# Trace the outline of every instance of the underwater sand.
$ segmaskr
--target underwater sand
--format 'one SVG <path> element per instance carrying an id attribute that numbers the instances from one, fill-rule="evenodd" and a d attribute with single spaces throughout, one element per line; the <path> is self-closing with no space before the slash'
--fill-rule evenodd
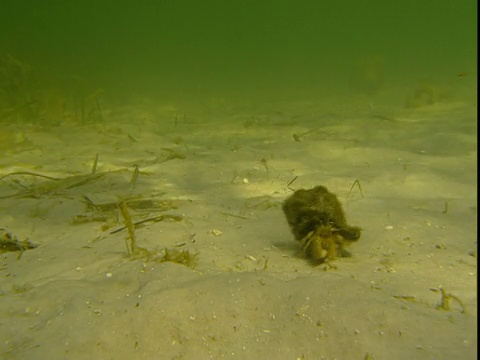
<path id="1" fill-rule="evenodd" d="M 476 104 L 465 102 L 439 103 L 416 109 L 377 107 L 363 101 L 347 105 L 309 101 L 262 105 L 213 99 L 197 107 L 153 102 L 105 111 L 103 122 L 80 124 L 73 121 L 57 121 L 50 125 L 2 123 L 0 174 L 27 171 L 69 180 L 50 180 L 30 175 L 9 175 L 0 181 L 0 225 L 21 240 L 28 238 L 38 248 L 0 254 L 0 359 L 399 359 L 476 359 L 477 350 L 477 253 Z M 341 200 L 349 224 L 363 227 L 362 237 L 348 249 L 353 256 L 332 261 L 333 268 L 323 265 L 313 267 L 300 253 L 279 206 L 293 190 L 322 184 Z M 157 256 L 130 259 L 126 247 L 127 230 L 110 233 L 124 226 L 121 215 L 115 208 L 96 212 L 86 206 L 85 195 L 95 204 L 112 204 L 127 199 L 148 199 L 158 206 L 131 213 L 134 221 L 169 213 L 176 218 L 139 224 L 135 230 L 136 243 Z M 185 250 L 196 255 L 194 269 L 178 263 L 158 261 L 164 248 Z M 97 176 L 88 176 L 98 153 Z M 135 164 L 141 171 L 136 181 L 130 185 Z"/>

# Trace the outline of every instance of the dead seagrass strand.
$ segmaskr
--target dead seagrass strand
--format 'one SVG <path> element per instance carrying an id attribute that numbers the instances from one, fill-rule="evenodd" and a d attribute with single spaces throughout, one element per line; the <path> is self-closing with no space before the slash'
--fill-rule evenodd
<path id="1" fill-rule="evenodd" d="M 135 246 L 135 231 L 134 226 L 125 201 L 123 201 L 118 204 L 118 208 L 119 208 L 121 213 L 124 220 L 124 223 L 128 231 L 129 236 L 126 240 L 126 246 L 128 255 L 130 256 L 134 254 Z M 127 241 L 130 240 L 130 243 Z"/>

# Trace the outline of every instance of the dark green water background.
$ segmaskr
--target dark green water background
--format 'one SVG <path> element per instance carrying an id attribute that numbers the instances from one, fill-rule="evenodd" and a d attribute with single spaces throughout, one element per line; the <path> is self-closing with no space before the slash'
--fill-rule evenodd
<path id="1" fill-rule="evenodd" d="M 475 0 L 367 0 L 363 1 L 341 0 L 142 0 L 135 1 L 115 0 L 14 0 L 3 0 L 0 12 L 0 53 L 7 53 L 28 64 L 45 83 L 66 82 L 73 77 L 80 77 L 94 88 L 102 86 L 106 94 L 128 96 L 132 94 L 150 96 L 158 94 L 247 94 L 255 96 L 262 94 L 347 91 L 352 70 L 357 62 L 381 62 L 382 85 L 389 86 L 426 78 L 454 80 L 457 74 L 466 73 L 476 79 L 477 44 L 477 5 Z"/>

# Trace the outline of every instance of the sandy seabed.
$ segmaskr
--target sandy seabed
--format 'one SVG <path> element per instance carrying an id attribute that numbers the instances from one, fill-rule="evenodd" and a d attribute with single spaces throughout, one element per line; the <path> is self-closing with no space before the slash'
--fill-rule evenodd
<path id="1" fill-rule="evenodd" d="M 23 252 L 5 252 L 0 255 L 0 359 L 477 359 L 477 177 L 476 103 L 460 102 L 439 103 L 419 108 L 377 108 L 363 101 L 349 106 L 308 101 L 257 106 L 214 99 L 197 108 L 151 102 L 103 112 L 103 120 L 94 122 L 54 121 L 50 124 L 4 122 L 0 139 L 0 226 L 18 238 L 39 245 Z M 301 254 L 291 234 L 279 205 L 293 190 L 323 185 L 340 198 L 349 223 L 363 228 L 361 239 L 349 248 L 352 257 L 336 259 L 328 265 L 312 266 Z M 126 202 L 135 226 L 136 246 L 147 250 L 133 256 L 127 255 L 128 233 L 116 204 Z M 165 261 L 165 249 L 195 256 L 188 264 Z M 17 172 L 28 172 L 56 178 L 51 179 Z M 136 166 L 140 171 L 136 180 L 131 181 Z M 92 175 L 96 153 L 99 159 Z"/>

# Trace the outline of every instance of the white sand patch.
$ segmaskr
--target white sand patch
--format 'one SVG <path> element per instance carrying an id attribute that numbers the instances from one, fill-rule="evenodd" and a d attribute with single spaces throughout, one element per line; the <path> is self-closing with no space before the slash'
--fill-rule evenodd
<path id="1" fill-rule="evenodd" d="M 340 111 L 313 104 L 283 104 L 279 110 L 238 106 L 239 111 L 229 111 L 230 102 L 218 100 L 212 110 L 199 109 L 191 114 L 177 105 L 114 111 L 103 124 L 65 124 L 60 126 L 4 124 L 9 136 L 2 137 L 0 168 L 0 181 L 0 227 L 40 245 L 33 250 L 0 254 L 0 338 L 0 358 L 13 359 L 219 359 L 223 358 L 326 359 L 473 359 L 476 354 L 477 297 L 476 292 L 476 240 L 477 212 L 475 108 L 462 104 L 445 105 L 421 111 L 390 109 L 388 120 L 368 115 L 368 106 L 359 114 L 343 104 Z M 279 206 L 293 190 L 322 184 L 337 195 L 344 206 L 348 223 L 363 227 L 361 239 L 350 247 L 353 257 L 335 260 L 335 268 L 313 267 L 301 257 Z M 195 267 L 128 258 L 122 219 L 115 203 L 129 201 L 134 222 L 164 214 L 182 218 L 139 223 L 135 231 L 138 245 L 155 253 L 165 248 L 184 249 L 197 255 Z M 13 172 L 29 172 L 57 178 L 51 179 Z M 95 176 L 91 173 L 96 153 L 99 157 Z M 141 171 L 132 185 L 135 166 Z M 442 302 L 441 287 L 448 296 Z"/>

